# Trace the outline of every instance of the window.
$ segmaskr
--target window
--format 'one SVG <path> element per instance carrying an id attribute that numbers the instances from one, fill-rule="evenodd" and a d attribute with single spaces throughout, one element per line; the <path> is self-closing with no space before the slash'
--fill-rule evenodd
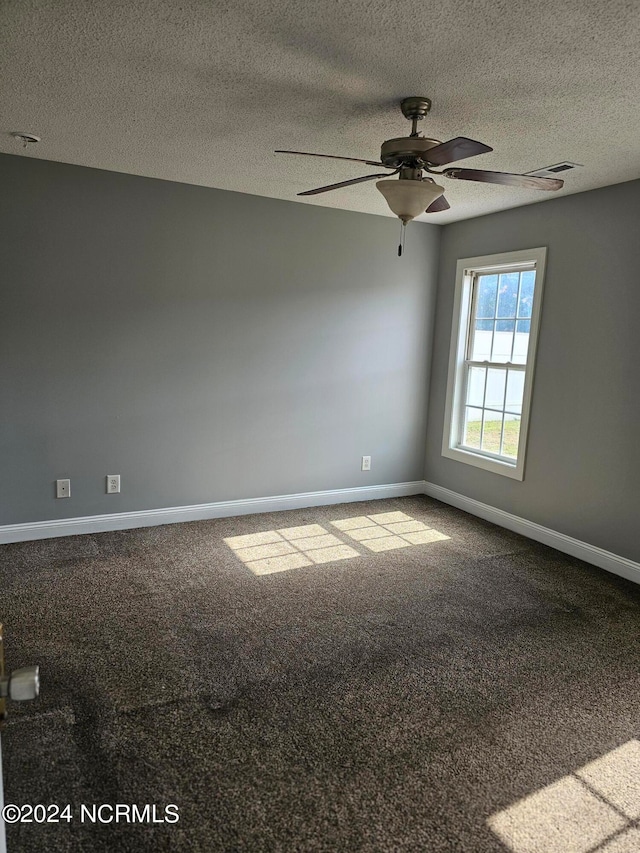
<path id="1" fill-rule="evenodd" d="M 444 456 L 514 478 L 523 480 L 524 463 L 546 250 L 538 248 L 499 255 L 459 260 L 457 270 L 443 446 Z"/>

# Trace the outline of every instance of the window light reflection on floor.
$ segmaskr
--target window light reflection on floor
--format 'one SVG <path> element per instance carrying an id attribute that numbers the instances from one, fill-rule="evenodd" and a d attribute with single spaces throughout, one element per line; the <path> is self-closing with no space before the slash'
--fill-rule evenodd
<path id="1" fill-rule="evenodd" d="M 390 512 L 365 516 L 361 516 L 330 522 L 345 535 L 355 540 L 372 552 L 378 552 L 450 539 L 451 538 L 437 531 L 401 512 Z"/>
<path id="2" fill-rule="evenodd" d="M 241 561 L 256 575 L 266 575 L 317 564 L 322 564 L 362 556 L 360 552 L 320 525 L 311 524 L 225 538 L 224 541 Z M 444 540 L 450 538 L 401 512 L 391 512 L 337 520 L 330 523 L 341 533 L 374 553 Z"/>
<path id="3" fill-rule="evenodd" d="M 226 538 L 224 541 L 255 575 L 264 575 L 312 565 L 326 563 L 360 556 L 360 553 L 318 524 L 294 527 Z"/>
<path id="4" fill-rule="evenodd" d="M 487 824 L 512 853 L 638 853 L 640 849 L 640 829 L 637 824 L 640 814 L 640 740 L 632 740 L 489 818 Z"/>

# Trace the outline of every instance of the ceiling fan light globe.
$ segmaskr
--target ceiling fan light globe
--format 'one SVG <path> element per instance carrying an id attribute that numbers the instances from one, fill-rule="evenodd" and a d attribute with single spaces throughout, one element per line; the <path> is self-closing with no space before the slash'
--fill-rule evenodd
<path id="1" fill-rule="evenodd" d="M 399 179 L 395 180 L 380 180 L 375 185 L 384 197 L 391 211 L 405 224 L 426 211 L 430 204 L 443 194 L 444 188 L 429 181 Z"/>

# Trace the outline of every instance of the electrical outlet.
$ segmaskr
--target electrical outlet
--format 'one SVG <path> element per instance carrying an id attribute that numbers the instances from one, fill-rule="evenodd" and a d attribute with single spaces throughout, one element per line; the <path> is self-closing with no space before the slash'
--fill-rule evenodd
<path id="1" fill-rule="evenodd" d="M 108 494 L 120 493 L 120 475 L 106 475 L 106 490 Z"/>
<path id="2" fill-rule="evenodd" d="M 362 459 L 361 470 L 364 471 L 370 471 L 371 469 L 371 456 L 363 456 Z"/>
<path id="3" fill-rule="evenodd" d="M 58 479 L 56 482 L 56 498 L 70 498 L 70 479 Z"/>

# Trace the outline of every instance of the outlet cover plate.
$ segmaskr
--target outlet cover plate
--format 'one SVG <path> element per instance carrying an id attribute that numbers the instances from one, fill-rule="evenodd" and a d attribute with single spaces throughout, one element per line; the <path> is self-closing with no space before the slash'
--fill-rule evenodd
<path id="1" fill-rule="evenodd" d="M 70 479 L 57 479 L 56 482 L 56 498 L 70 498 Z"/>
<path id="2" fill-rule="evenodd" d="M 120 475 L 106 475 L 106 490 L 108 494 L 120 493 Z"/>

